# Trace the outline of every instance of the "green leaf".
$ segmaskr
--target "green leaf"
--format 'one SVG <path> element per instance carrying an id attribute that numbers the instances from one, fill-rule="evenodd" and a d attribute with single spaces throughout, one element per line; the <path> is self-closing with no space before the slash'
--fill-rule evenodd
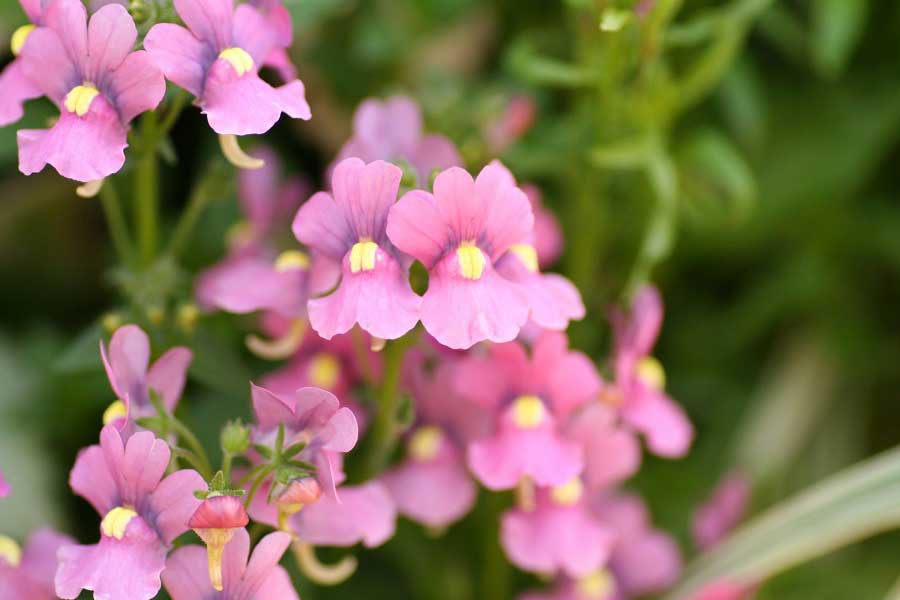
<path id="1" fill-rule="evenodd" d="M 869 12 L 869 0 L 813 0 L 812 5 L 811 55 L 814 65 L 822 76 L 828 78 L 837 78 L 842 74 L 863 34 Z"/>
<path id="2" fill-rule="evenodd" d="M 98 371 L 102 369 L 102 364 L 99 352 L 99 342 L 104 338 L 103 327 L 98 323 L 94 323 L 81 332 L 68 346 L 61 354 L 53 366 L 54 370 L 60 373 L 72 373 L 90 371 Z"/>
<path id="3" fill-rule="evenodd" d="M 687 600 L 708 584 L 724 580 L 748 584 L 763 581 L 792 567 L 871 536 L 900 527 L 900 446 L 846 469 L 771 509 L 744 525 L 711 553 L 701 557 L 687 569 L 680 585 L 665 596 L 663 600 Z"/>

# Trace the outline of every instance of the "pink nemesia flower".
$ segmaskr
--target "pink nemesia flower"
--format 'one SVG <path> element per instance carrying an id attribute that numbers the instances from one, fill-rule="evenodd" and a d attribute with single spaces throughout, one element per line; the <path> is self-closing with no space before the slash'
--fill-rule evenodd
<path id="1" fill-rule="evenodd" d="M 590 500 L 596 518 L 614 531 L 617 539 L 610 562 L 610 567 L 621 590 L 627 597 L 642 596 L 662 591 L 676 582 L 681 572 L 682 564 L 680 552 L 674 540 L 666 534 L 652 528 L 647 508 L 639 496 L 625 494 L 617 495 L 599 494 Z"/>
<path id="2" fill-rule="evenodd" d="M 362 542 L 366 547 L 377 547 L 391 538 L 394 534 L 396 523 L 396 508 L 390 495 L 384 485 L 380 481 L 374 480 L 358 486 L 343 486 L 339 488 L 340 499 L 323 495 L 319 500 L 311 504 L 291 517 L 291 527 L 301 541 L 320 546 L 352 546 Z"/>
<path id="3" fill-rule="evenodd" d="M 456 376 L 457 388 L 462 396 L 494 411 L 496 427 L 493 435 L 469 443 L 468 464 L 475 475 L 488 489 L 499 490 L 513 488 L 523 477 L 529 477 L 539 486 L 556 486 L 566 484 L 582 471 L 584 464 L 582 448 L 577 443 L 562 436 L 560 423 L 567 419 L 574 409 L 595 397 L 600 387 L 600 380 L 595 368 L 586 355 L 568 350 L 566 337 L 563 333 L 546 332 L 536 341 L 530 359 L 519 343 L 492 345 L 488 358 L 472 357 L 462 360 Z"/>
<path id="4" fill-rule="evenodd" d="M 83 497 L 103 516 L 100 541 L 97 545 L 63 547 L 59 553 L 60 565 L 56 575 L 56 591 L 60 598 L 73 599 L 78 597 L 82 589 L 93 591 L 96 598 L 103 600 L 151 600 L 160 590 L 160 574 L 165 567 L 166 555 L 175 538 L 187 531 L 187 521 L 200 504 L 192 492 L 208 487 L 202 477 L 194 470 L 180 470 L 163 479 L 171 454 L 168 444 L 148 432 L 137 432 L 125 444 L 120 434 L 113 426 L 105 426 L 101 432 L 99 445 L 90 446 L 80 452 L 70 476 L 70 485 L 75 493 Z"/>
<path id="5" fill-rule="evenodd" d="M 133 51 L 138 32 L 131 17 L 123 7 L 115 4 L 103 7 L 88 20 L 85 6 L 78 0 L 53 0 L 43 15 L 43 26 L 30 33 L 20 56 L 24 72 L 62 111 L 59 119 L 50 130 L 22 130 L 18 132 L 19 168 L 26 175 L 36 173 L 50 163 L 63 177 L 83 182 L 100 180 L 120 170 L 124 163 L 129 123 L 141 113 L 155 109 L 165 95 L 165 82 L 161 73 L 145 51 Z"/>
<path id="6" fill-rule="evenodd" d="M 658 336 L 663 317 L 663 306 L 659 292 L 653 286 L 646 286 L 637 293 L 628 316 L 615 309 L 611 314 L 614 337 L 614 358 L 615 384 L 606 395 L 613 404 L 618 406 L 622 419 L 644 435 L 651 451 L 660 456 L 678 458 L 686 454 L 692 442 L 694 434 L 693 428 L 682 408 L 664 392 L 664 372 L 658 362 L 649 355 Z"/>
<path id="7" fill-rule="evenodd" d="M 44 529 L 33 532 L 22 551 L 12 540 L 0 536 L 0 598 L 15 600 L 49 600 L 57 598 L 54 587 L 54 578 L 57 568 L 57 553 L 60 547 L 76 543 L 71 538 L 48 529 Z"/>
<path id="8" fill-rule="evenodd" d="M 174 412 L 182 393 L 186 381 L 187 371 L 194 354 L 186 347 L 176 347 L 169 350 L 150 366 L 150 345 L 148 335 L 137 325 L 125 325 L 116 330 L 107 349 L 101 340 L 100 353 L 111 387 L 122 404 L 110 407 L 104 417 L 105 424 L 113 423 L 127 437 L 134 429 L 133 424 L 136 418 L 156 415 L 150 399 L 151 390 L 159 395 L 168 412 Z"/>
<path id="9" fill-rule="evenodd" d="M 564 245 L 563 232 L 560 224 L 553 212 L 542 205 L 540 190 L 536 186 L 524 183 L 521 188 L 526 194 L 532 207 L 535 221 L 533 238 L 540 268 L 545 269 L 557 261 L 562 253 Z"/>
<path id="10" fill-rule="evenodd" d="M 581 444 L 584 451 L 584 471 L 582 476 L 586 486 L 593 491 L 613 486 L 622 482 L 634 475 L 638 471 L 641 461 L 641 447 L 633 432 L 619 425 L 614 409 L 594 401 L 578 410 L 566 426 L 565 431 L 568 438 Z"/>
<path id="11" fill-rule="evenodd" d="M 620 592 L 614 578 L 608 571 L 602 569 L 585 577 L 574 579 L 566 577 L 559 578 L 557 583 L 552 590 L 545 592 L 528 592 L 518 597 L 518 600 L 625 600 L 625 596 Z"/>
<path id="12" fill-rule="evenodd" d="M 275 45 L 269 53 L 265 60 L 265 64 L 275 69 L 284 81 L 292 81 L 298 78 L 297 71 L 286 50 L 293 45 L 294 38 L 292 17 L 282 0 L 248 0 L 266 19 L 271 30 L 275 35 Z"/>
<path id="13" fill-rule="evenodd" d="M 395 203 L 402 175 L 398 167 L 382 161 L 366 164 L 358 158 L 348 158 L 336 166 L 333 176 L 333 194 L 322 192 L 316 194 L 298 211 L 293 227 L 297 239 L 318 254 L 341 264 L 342 278 L 336 290 L 327 296 L 310 300 L 308 306 L 310 324 L 317 333 L 326 339 L 347 332 L 356 324 L 373 336 L 383 339 L 396 339 L 411 330 L 418 321 L 421 298 L 411 290 L 408 275 L 408 260 L 397 251 L 388 239 L 385 230 L 389 210 Z"/>
<path id="14" fill-rule="evenodd" d="M 525 95 L 516 95 L 509 100 L 502 115 L 485 128 L 485 138 L 492 155 L 500 155 L 510 146 L 527 133 L 534 123 L 537 111 L 536 105 L 533 99 Z"/>
<path id="15" fill-rule="evenodd" d="M 249 517 L 246 512 L 242 501 L 239 497 L 224 495 L 216 496 L 211 494 L 201 504 L 189 519 L 188 524 L 207 546 L 208 564 L 209 577 L 213 588 L 218 591 L 223 591 L 223 574 L 222 565 L 224 549 L 231 541 L 237 530 L 242 530 L 249 522 Z"/>
<path id="16" fill-rule="evenodd" d="M 581 480 L 577 477 L 563 485 L 537 491 L 537 505 L 531 510 L 516 508 L 504 514 L 501 523 L 501 543 L 507 555 L 514 564 L 522 569 L 539 573 L 564 573 L 572 577 L 584 577 L 600 569 L 609 559 L 616 538 L 613 532 L 593 516 L 589 508 Z"/>
<path id="17" fill-rule="evenodd" d="M 426 373 L 426 357 L 422 352 L 408 354 L 404 366 L 406 383 L 416 407 L 417 422 L 406 440 L 406 456 L 403 462 L 386 472 L 382 478 L 402 514 L 425 525 L 437 528 L 447 526 L 466 515 L 474 504 L 477 492 L 476 487 L 465 466 L 465 448 L 468 441 L 478 434 L 487 421 L 484 411 L 478 406 L 458 396 L 454 391 L 455 366 L 451 360 L 445 359 L 435 366 L 432 374 Z"/>
<path id="18" fill-rule="evenodd" d="M 433 171 L 463 165 L 462 160 L 452 142 L 441 135 L 423 135 L 423 120 L 420 108 L 413 99 L 403 96 L 395 96 L 384 100 L 370 98 L 362 102 L 355 112 L 353 121 L 354 135 L 342 148 L 329 171 L 346 158 L 356 157 L 366 162 L 381 160 L 392 162 L 406 161 L 415 169 L 419 185 L 426 186 Z"/>
<path id="19" fill-rule="evenodd" d="M 9 496 L 11 492 L 11 488 L 9 484 L 5 478 L 1 469 L 0 472 L 0 498 L 4 498 Z"/>
<path id="20" fill-rule="evenodd" d="M 278 564 L 291 542 L 290 535 L 280 532 L 268 534 L 258 543 L 251 556 L 249 535 L 244 528 L 236 531 L 234 538 L 225 548 L 223 558 L 223 590 L 216 592 L 206 575 L 206 554 L 202 547 L 194 545 L 181 547 L 170 556 L 162 576 L 163 584 L 173 600 L 197 600 L 201 599 L 234 600 L 300 600 L 286 570 Z"/>
<path id="21" fill-rule="evenodd" d="M 243 3 L 235 9 L 232 0 L 174 0 L 175 9 L 188 28 L 166 23 L 156 24 L 146 36 L 144 44 L 168 79 L 193 94 L 214 131 L 220 134 L 243 135 L 265 133 L 277 122 L 283 112 L 293 118 L 309 119 L 311 115 L 302 81 L 296 79 L 278 88 L 274 88 L 259 77 L 259 71 L 278 41 L 270 24 L 255 7 Z"/>
<path id="22" fill-rule="evenodd" d="M 529 308 L 528 295 L 521 286 L 500 276 L 494 268 L 496 262 L 510 247 L 530 234 L 534 220 L 526 195 L 513 185 L 505 169 L 496 165 L 487 165 L 475 180 L 463 169 L 454 167 L 440 173 L 434 181 L 434 195 L 418 190 L 409 192 L 391 208 L 387 226 L 388 236 L 397 248 L 419 260 L 429 271 L 429 287 L 422 301 L 421 319 L 427 331 L 442 344 L 453 349 L 467 349 L 479 341 L 508 342 L 515 338 L 528 318 Z"/>
<path id="23" fill-rule="evenodd" d="M 10 45 L 14 58 L 0 73 L 0 88 L 3 92 L 0 96 L 0 127 L 6 126 L 20 120 L 24 114 L 24 103 L 29 100 L 41 97 L 43 93 L 40 87 L 31 81 L 24 71 L 23 62 L 19 56 L 28 38 L 35 28 L 43 23 L 44 0 L 19 0 L 22 8 L 32 23 L 18 28 L 13 34 Z"/>
<path id="24" fill-rule="evenodd" d="M 743 518 L 751 493 L 750 480 L 744 475 L 737 472 L 732 472 L 725 477 L 716 488 L 709 500 L 698 508 L 694 515 L 692 530 L 694 540 L 696 545 L 703 550 L 708 550 L 720 542 Z"/>

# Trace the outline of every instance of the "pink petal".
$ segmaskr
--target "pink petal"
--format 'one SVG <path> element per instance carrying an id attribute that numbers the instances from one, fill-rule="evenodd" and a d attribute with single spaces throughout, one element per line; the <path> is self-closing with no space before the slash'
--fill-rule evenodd
<path id="1" fill-rule="evenodd" d="M 338 452 L 348 452 L 355 446 L 358 435 L 357 424 L 352 412 L 346 408 L 341 408 L 339 402 L 335 396 L 329 392 L 318 388 L 306 387 L 296 391 L 295 412 L 297 416 L 295 421 L 299 429 L 311 429 L 315 431 L 316 438 L 323 441 L 323 449 Z"/>
<path id="2" fill-rule="evenodd" d="M 144 507 L 146 499 L 155 491 L 168 467 L 171 452 L 167 442 L 159 439 L 151 432 L 137 432 L 129 438 L 125 446 L 121 464 L 116 468 L 116 459 L 109 459 L 114 455 L 107 452 L 107 462 L 110 467 L 120 478 L 119 490 L 123 503 L 134 507 L 140 511 Z M 120 439 L 120 433 L 108 425 L 101 433 L 101 446 L 106 451 L 112 444 L 116 444 L 116 456 L 120 443 L 112 438 Z"/>
<path id="3" fill-rule="evenodd" d="M 223 553 L 223 561 L 222 565 L 223 579 L 223 585 L 230 590 L 234 590 L 238 589 L 245 573 L 250 553 L 251 542 L 249 534 L 246 529 L 241 528 L 235 532 L 231 541 L 227 544 Z"/>
<path id="4" fill-rule="evenodd" d="M 0 97 L 0 127 L 14 123 L 20 120 L 24 114 L 24 105 L 25 101 L 43 96 L 42 90 L 25 75 L 22 61 L 18 59 L 13 59 L 0 74 L 0 89 L 3 89 L 3 93 Z"/>
<path id="5" fill-rule="evenodd" d="M 588 488 L 595 490 L 609 487 L 621 483 L 635 474 L 640 466 L 641 458 L 641 448 L 635 436 L 627 430 L 616 427 L 613 409 L 595 403 L 586 407 L 575 416 L 566 431 L 570 439 L 581 443 L 584 449 L 585 468 L 582 476 Z"/>
<path id="6" fill-rule="evenodd" d="M 663 315 L 663 308 L 662 299 L 657 289 L 651 286 L 645 286 L 637 293 L 632 304 L 631 311 L 628 317 L 617 312 L 613 313 L 613 323 L 615 338 L 616 353 L 628 353 L 639 357 L 649 355 L 655 343 L 662 325 Z"/>
<path id="7" fill-rule="evenodd" d="M 47 8 L 43 16 L 44 25 L 56 32 L 59 36 L 60 41 L 71 60 L 75 61 L 82 76 L 90 73 L 88 61 L 88 50 L 87 13 L 84 4 L 79 0 L 54 0 Z M 29 36 L 29 40 L 34 35 L 35 31 Z"/>
<path id="8" fill-rule="evenodd" d="M 521 261 L 519 257 L 511 253 L 506 253 L 497 264 L 497 271 L 504 277 L 520 284 L 528 296 L 531 319 L 542 328 L 559 331 L 565 331 L 571 321 L 583 319 L 586 311 L 578 289 L 566 278 L 556 274 L 543 274 L 530 271 Z"/>
<path id="9" fill-rule="evenodd" d="M 580 473 L 583 467 L 582 451 L 579 446 L 560 437 L 550 428 L 524 430 L 510 427 L 502 429 L 497 435 L 470 443 L 468 450 L 468 464 L 474 475 L 488 488 L 494 490 L 513 489 L 523 477 L 529 476 L 538 486 L 556 486 L 565 484 Z"/>
<path id="10" fill-rule="evenodd" d="M 47 597 L 53 597 L 54 579 L 58 566 L 57 553 L 61 547 L 77 543 L 72 538 L 49 529 L 40 529 L 33 533 L 29 538 L 23 552 L 20 569 L 28 574 L 29 579 L 39 584 L 48 591 Z"/>
<path id="11" fill-rule="evenodd" d="M 439 135 L 432 135 L 421 138 L 407 158 L 418 171 L 420 185 L 425 186 L 429 183 L 432 173 L 437 170 L 443 170 L 453 167 L 460 167 L 464 164 L 455 146 L 449 139 Z"/>
<path id="12" fill-rule="evenodd" d="M 153 110 L 158 106 L 164 97 L 166 89 L 165 79 L 150 54 L 144 51 L 130 53 L 112 74 L 110 84 L 121 120 L 127 124 L 140 114 Z"/>
<path id="13" fill-rule="evenodd" d="M 383 481 L 393 498 L 400 513 L 413 520 L 432 527 L 443 527 L 451 524 L 466 515 L 473 507 L 477 492 L 476 487 L 459 456 L 455 455 L 449 457 L 423 462 L 408 459 L 384 475 Z"/>
<path id="14" fill-rule="evenodd" d="M 95 445 L 82 449 L 79 453 L 69 477 L 70 486 L 75 493 L 89 502 L 99 514 L 105 515 L 120 502 L 120 497 L 116 482 L 107 464 L 103 451 L 100 446 Z"/>
<path id="15" fill-rule="evenodd" d="M 724 538 L 733 528 L 739 524 L 745 513 L 751 494 L 750 480 L 740 473 L 734 472 L 726 476 L 717 486 L 714 492 L 707 502 L 700 506 L 695 512 L 692 525 L 692 533 L 696 545 L 702 549 L 708 549 L 714 546 Z"/>
<path id="16" fill-rule="evenodd" d="M 276 427 L 281 423 L 287 424 L 292 422 L 295 417 L 292 407 L 279 397 L 268 390 L 251 383 L 251 388 L 252 402 L 255 418 L 261 429 L 266 430 Z"/>
<path id="17" fill-rule="evenodd" d="M 150 355 L 150 346 L 149 339 L 146 333 L 136 325 L 125 325 L 116 330 L 111 339 L 108 356 L 102 341 L 100 345 L 101 357 L 113 390 L 120 399 L 130 398 L 132 402 L 143 402 L 146 391 L 146 379 Z"/>
<path id="18" fill-rule="evenodd" d="M 478 206 L 475 213 L 471 213 L 471 207 L 456 198 L 457 209 L 449 213 L 458 219 L 481 220 L 481 228 L 473 238 L 463 237 L 460 240 L 477 239 L 480 246 L 488 252 L 492 261 L 496 261 L 514 244 L 528 239 L 533 229 L 534 219 L 530 205 L 525 194 L 510 181 L 504 168 L 489 163 L 479 174 L 474 185 Z M 435 180 L 435 194 L 441 207 L 441 195 Z M 445 219 L 449 223 L 454 223 L 453 219 L 448 219 L 445 212 Z M 449 202 L 445 202 L 442 207 L 449 207 Z"/>
<path id="19" fill-rule="evenodd" d="M 265 65 L 275 70 L 283 82 L 292 81 L 298 78 L 298 72 L 286 50 L 282 48 L 275 48 L 270 51 L 265 60 Z"/>
<path id="20" fill-rule="evenodd" d="M 540 573 L 550 573 L 563 572 L 572 577 L 586 576 L 603 566 L 609 558 L 615 538 L 611 532 L 591 518 L 580 505 L 570 507 L 542 506 L 530 512 L 519 509 L 508 512 L 502 516 L 501 533 L 501 544 L 512 562 L 523 569 Z"/>
<path id="21" fill-rule="evenodd" d="M 638 538 L 622 538 L 616 547 L 611 564 L 626 594 L 638 596 L 659 592 L 666 589 L 676 582 L 681 572 L 682 565 L 680 552 L 673 539 L 664 533 L 653 532 Z"/>
<path id="22" fill-rule="evenodd" d="M 534 214 L 535 222 L 533 236 L 533 242 L 538 255 L 539 264 L 542 269 L 551 265 L 558 259 L 562 252 L 564 243 L 562 229 L 554 214 L 542 206 L 538 188 L 532 185 L 523 185 L 522 189 L 528 198 Z"/>
<path id="23" fill-rule="evenodd" d="M 241 593 L 238 597 L 250 598 L 257 597 L 258 591 L 278 567 L 279 561 L 291 543 L 291 536 L 282 532 L 277 532 L 266 535 L 256 546 L 247 565 L 240 587 Z"/>
<path id="24" fill-rule="evenodd" d="M 116 112 L 102 95 L 95 98 L 87 115 L 83 118 L 64 110 L 57 123 L 50 130 L 22 130 L 18 131 L 19 167 L 23 174 L 29 175 L 39 172 L 47 165 L 51 165 L 64 177 L 77 181 L 84 182 L 100 180 L 120 170 L 125 162 L 124 150 L 127 146 L 127 131 L 120 121 Z"/>
<path id="25" fill-rule="evenodd" d="M 163 585 L 173 600 L 193 600 L 210 597 L 214 597 L 216 593 L 213 588 L 208 573 L 206 548 L 196 545 L 188 545 L 175 550 L 169 557 L 166 563 L 166 567 L 161 576 Z M 234 543 L 234 539 L 226 548 L 226 553 Z"/>
<path id="26" fill-rule="evenodd" d="M 152 27 L 145 37 L 144 45 L 154 61 L 168 79 L 198 97 L 203 93 L 204 84 L 207 67 L 212 64 L 216 57 L 214 50 L 199 40 L 188 30 L 180 26 L 162 22 Z"/>
<path id="27" fill-rule="evenodd" d="M 373 336 L 383 339 L 397 339 L 411 330 L 419 320 L 419 310 L 422 299 L 411 290 L 406 270 L 402 268 L 394 258 L 380 248 L 376 251 L 375 268 L 369 271 L 351 272 L 346 258 L 341 282 L 335 291 L 327 296 L 310 300 L 308 304 L 309 317 L 312 328 L 325 339 L 330 339 L 336 335 L 346 333 L 356 324 Z"/>
<path id="28" fill-rule="evenodd" d="M 43 7 L 44 3 L 43 0 L 19 0 L 20 5 L 32 23 L 36 23 L 40 21 L 43 11 Z"/>
<path id="29" fill-rule="evenodd" d="M 73 86 L 79 83 L 78 67 L 67 52 L 59 35 L 55 30 L 45 27 L 39 27 L 29 35 L 18 60 L 21 64 L 22 74 L 60 107 Z"/>
<path id="30" fill-rule="evenodd" d="M 511 387 L 526 387 L 533 369 L 524 347 L 516 342 L 490 345 L 490 353 L 488 357 L 470 355 L 462 359 L 456 367 L 456 375 L 453 382 L 454 388 L 465 398 L 485 408 L 494 409 L 499 408 L 502 402 L 507 400 Z"/>
<path id="31" fill-rule="evenodd" d="M 374 153 L 373 159 L 391 160 L 401 156 L 406 156 L 419 140 L 422 130 L 422 116 L 419 107 L 412 99 L 402 96 L 396 96 L 382 101 L 375 99 L 367 99 L 360 104 L 354 115 L 354 134 L 365 144 L 372 148 Z"/>
<path id="32" fill-rule="evenodd" d="M 257 69 L 263 65 L 270 52 L 275 46 L 277 40 L 273 33 L 271 26 L 255 7 L 247 4 L 241 4 L 236 8 L 234 16 L 232 43 L 244 50 L 252 57 Z"/>
<path id="33" fill-rule="evenodd" d="M 299 210 L 293 222 L 293 231 L 298 241 L 313 249 L 318 253 L 334 261 L 340 262 L 356 240 L 350 223 L 344 219 L 338 206 L 330 193 L 320 192 L 312 196 Z"/>
<path id="34" fill-rule="evenodd" d="M 148 512 L 152 517 L 156 527 L 166 544 L 171 544 L 175 538 L 187 531 L 187 521 L 200 505 L 200 501 L 194 495 L 194 491 L 207 489 L 206 481 L 194 470 L 179 470 L 163 479 L 150 497 L 148 503 Z"/>
<path id="35" fill-rule="evenodd" d="M 418 189 L 405 194 L 390 210 L 387 225 L 387 234 L 395 247 L 419 260 L 429 269 L 433 268 L 450 246 L 449 232 L 443 220 L 434 197 L 428 193 Z"/>
<path id="36" fill-rule="evenodd" d="M 88 47 L 88 61 L 87 70 L 84 74 L 88 80 L 99 84 L 104 81 L 107 75 L 118 68 L 132 51 L 137 39 L 137 30 L 133 20 L 125 7 L 117 4 L 111 4 L 101 8 L 91 17 L 88 27 L 87 39 Z"/>
<path id="37" fill-rule="evenodd" d="M 355 157 L 340 162 L 335 168 L 332 179 L 333 197 L 345 220 L 349 223 L 354 234 L 354 240 L 369 239 L 382 246 L 386 240 L 385 228 L 389 210 L 395 204 L 399 187 L 402 177 L 402 170 L 394 165 L 383 161 L 377 161 L 367 164 Z"/>
<path id="38" fill-rule="evenodd" d="M 688 452 L 694 436 L 694 429 L 683 409 L 666 395 L 649 390 L 633 401 L 626 403 L 622 410 L 622 418 L 645 435 L 648 447 L 657 455 L 669 458 L 681 458 Z"/>
<path id="39" fill-rule="evenodd" d="M 272 310 L 291 318 L 305 314 L 309 272 L 304 269 L 277 270 L 273 262 L 262 257 L 251 255 L 238 255 L 226 260 L 201 274 L 197 282 L 197 300 L 206 308 L 218 308 L 228 312 L 241 314 L 265 310 Z"/>
<path id="40" fill-rule="evenodd" d="M 468 281 L 452 271 L 458 268 L 456 254 L 450 254 L 432 273 L 427 291 L 422 300 L 421 319 L 427 331 L 443 345 L 453 349 L 468 349 L 477 342 L 488 340 L 497 343 L 508 342 L 514 339 L 527 320 L 528 312 L 527 296 L 518 285 L 499 276 L 490 265 L 486 264 L 481 279 Z"/>
<path id="41" fill-rule="evenodd" d="M 377 547 L 392 537 L 395 529 L 396 510 L 390 495 L 382 484 L 376 480 L 359 486 L 343 486 L 340 490 L 340 501 L 324 496 L 295 515 L 292 520 L 294 529 L 301 540 L 317 545 L 334 546 L 351 546 L 361 542 L 368 547 Z"/>
<path id="42" fill-rule="evenodd" d="M 199 39 L 213 45 L 216 53 L 232 46 L 233 0 L 174 0 L 175 10 L 187 26 Z"/>
<path id="43" fill-rule="evenodd" d="M 599 394 L 602 383 L 596 367 L 586 354 L 568 350 L 568 340 L 564 333 L 552 332 L 545 332 L 538 338 L 533 351 L 533 362 L 543 378 L 544 393 L 553 406 L 554 412 L 558 417 L 565 417 L 575 408 L 594 400 Z"/>
<path id="44" fill-rule="evenodd" d="M 4 472 L 0 471 L 0 498 L 5 498 L 9 496 L 11 491 L 11 487 L 4 477 L 3 473 Z"/>
<path id="45" fill-rule="evenodd" d="M 171 349 L 161 356 L 153 365 L 147 375 L 147 385 L 160 394 L 163 404 L 170 412 L 174 412 L 183 390 L 186 381 L 187 371 L 193 357 L 192 351 L 185 347 L 177 347 Z"/>

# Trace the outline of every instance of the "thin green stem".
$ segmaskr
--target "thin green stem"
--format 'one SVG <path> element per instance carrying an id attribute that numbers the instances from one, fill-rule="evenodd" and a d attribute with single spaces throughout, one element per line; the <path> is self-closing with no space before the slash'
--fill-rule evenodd
<path id="1" fill-rule="evenodd" d="M 180 440 L 187 444 L 196 456 L 199 463 L 199 468 L 201 475 L 208 481 L 213 477 L 212 467 L 205 450 L 199 440 L 187 426 L 173 416 L 169 416 L 169 422 L 172 432 L 176 434 Z"/>
<path id="2" fill-rule="evenodd" d="M 207 172 L 203 179 L 198 183 L 193 192 L 186 208 L 181 215 L 175 227 L 166 252 L 171 256 L 176 257 L 182 252 L 208 203 L 214 196 L 214 191 L 221 183 L 221 172 L 216 163 Z"/>
<path id="3" fill-rule="evenodd" d="M 222 470 L 226 484 L 226 485 L 231 486 L 231 473 L 233 458 L 233 454 L 229 452 L 225 452 L 223 458 Z"/>
<path id="4" fill-rule="evenodd" d="M 159 126 L 158 137 L 161 138 L 169 133 L 176 123 L 187 102 L 188 95 L 185 91 L 178 89 L 164 117 Z"/>
<path id="5" fill-rule="evenodd" d="M 249 508 L 255 495 L 267 477 L 278 467 L 277 463 L 273 463 L 268 465 L 260 471 L 253 483 L 245 498 L 245 508 Z"/>
<path id="6" fill-rule="evenodd" d="M 100 198 L 106 221 L 112 241 L 120 260 L 127 263 L 133 258 L 133 248 L 130 234 L 117 191 L 112 180 L 108 179 L 100 190 Z"/>
<path id="7" fill-rule="evenodd" d="M 145 266 L 153 262 L 156 256 L 159 223 L 158 164 L 158 155 L 156 149 L 157 136 L 156 131 L 158 115 L 154 112 L 147 112 L 142 119 L 142 155 L 138 161 L 135 178 L 135 186 L 137 233 L 140 263 Z"/>

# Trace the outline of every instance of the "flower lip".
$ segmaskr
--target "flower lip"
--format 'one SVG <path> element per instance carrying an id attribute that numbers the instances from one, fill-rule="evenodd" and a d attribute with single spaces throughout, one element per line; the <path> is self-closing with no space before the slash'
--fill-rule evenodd
<path id="1" fill-rule="evenodd" d="M 0 563 L 4 563 L 4 562 L 14 568 L 19 566 L 21 562 L 22 554 L 21 548 L 15 540 L 6 536 L 0 535 Z"/>
<path id="2" fill-rule="evenodd" d="M 428 461 L 433 459 L 438 455 L 443 441 L 444 435 L 440 428 L 433 426 L 425 426 L 416 430 L 409 440 L 408 445 L 408 451 L 411 457 L 417 461 Z"/>
<path id="3" fill-rule="evenodd" d="M 36 25 L 32 24 L 28 24 L 20 27 L 14 32 L 11 38 L 10 46 L 13 56 L 19 56 L 29 36 L 35 30 Z"/>
<path id="4" fill-rule="evenodd" d="M 233 529 L 246 526 L 249 522 L 249 518 L 240 499 L 235 496 L 210 496 L 199 506 L 188 521 L 188 526 L 192 529 Z"/>
<path id="5" fill-rule="evenodd" d="M 248 52 L 239 47 L 232 47 L 224 50 L 219 54 L 219 58 L 224 60 L 231 65 L 239 77 L 253 70 L 255 65 L 253 59 Z"/>

